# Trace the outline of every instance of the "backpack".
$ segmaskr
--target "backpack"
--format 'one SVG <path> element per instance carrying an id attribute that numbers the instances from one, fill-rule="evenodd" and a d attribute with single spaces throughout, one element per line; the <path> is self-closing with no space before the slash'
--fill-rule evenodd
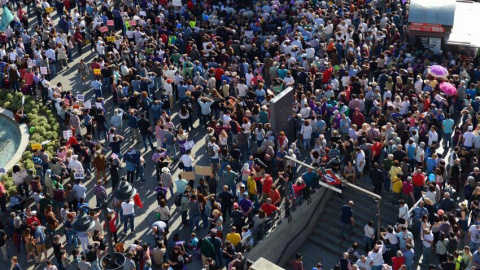
<path id="1" fill-rule="evenodd" d="M 214 157 L 216 153 L 215 153 L 214 149 L 214 145 L 209 145 L 208 148 L 208 153 L 210 158 Z"/>
<path id="2" fill-rule="evenodd" d="M 158 202 L 159 202 L 163 199 L 167 200 L 166 195 L 166 190 L 164 189 L 159 189 L 156 193 L 156 197 Z"/>
<path id="3" fill-rule="evenodd" d="M 183 194 L 179 194 L 174 198 L 174 202 L 175 206 L 179 207 L 183 204 L 181 202 L 184 195 Z"/>

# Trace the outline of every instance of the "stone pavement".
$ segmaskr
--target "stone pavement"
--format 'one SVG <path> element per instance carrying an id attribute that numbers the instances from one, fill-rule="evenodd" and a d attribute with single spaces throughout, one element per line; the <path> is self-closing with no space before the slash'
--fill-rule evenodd
<path id="1" fill-rule="evenodd" d="M 150 243 L 150 247 L 154 248 L 154 241 L 150 227 L 156 220 L 156 212 L 157 206 L 155 190 L 157 183 L 155 176 L 155 165 L 151 162 L 152 151 L 144 152 L 143 145 L 140 140 L 136 144 L 131 140 L 128 129 L 125 130 L 126 122 L 124 122 L 125 139 L 122 149 L 123 154 L 129 146 L 133 145 L 137 150 L 141 150 L 143 156 L 146 161 L 145 178 L 147 182 L 141 183 L 138 180 L 135 184 L 144 206 L 142 209 L 136 209 L 135 226 L 136 235 L 126 235 L 119 233 L 119 241 L 125 242 L 129 246 L 136 239 L 140 239 L 144 242 Z M 98 56 L 94 51 L 90 52 L 90 45 L 83 47 L 83 55 L 79 56 L 76 49 L 73 55 L 75 61 L 69 64 L 70 69 L 64 69 L 58 72 L 57 76 L 51 81 L 52 86 L 60 82 L 65 90 L 70 90 L 74 95 L 81 94 L 85 95 L 86 100 L 91 100 L 94 105 L 94 94 L 90 86 L 90 82 L 83 86 L 77 71 L 80 59 L 84 59 L 86 63 L 90 63 L 93 58 Z M 199 124 L 198 119 L 194 124 L 194 128 L 189 136 L 189 140 L 193 140 L 196 142 L 192 152 L 195 153 L 195 161 L 197 165 L 209 165 L 205 149 L 201 149 L 204 144 L 205 129 L 201 128 L 197 128 Z M 188 240 L 190 233 L 189 228 L 182 227 L 180 223 L 181 218 L 179 212 L 175 210 L 175 206 L 170 198 L 170 193 L 168 193 L 168 204 L 171 210 L 172 215 L 170 223 L 171 232 L 168 237 L 170 238 L 173 234 L 179 232 L 181 240 Z M 45 263 L 40 264 L 28 263 L 26 259 L 26 254 L 23 248 L 20 254 L 16 254 L 14 246 L 8 243 L 8 252 L 9 256 L 18 256 L 22 269 L 44 269 L 46 265 Z M 92 189 L 95 184 L 95 177 L 85 182 L 88 189 L 87 198 L 89 202 L 90 206 L 95 206 L 96 202 Z M 107 121 L 112 117 L 114 107 L 111 94 L 107 94 L 105 105 Z M 187 264 L 188 269 L 201 269 L 201 262 L 194 259 L 192 263 Z M 35 17 L 30 17 L 30 23 L 29 34 L 32 34 L 36 23 Z M 175 124 L 179 124 L 179 120 L 177 116 L 178 106 L 176 104 L 172 119 Z M 177 164 L 171 167 L 174 180 L 178 179 L 178 173 Z M 196 234 L 202 237 L 207 233 L 207 229 L 203 228 Z M 49 259 L 55 260 L 53 256 L 53 251 L 50 247 L 48 251 Z M 59 227 L 56 232 L 64 236 L 63 228 Z M 107 183 L 107 193 L 110 194 L 111 190 L 111 185 Z M 0 268 L 1 269 L 7 269 L 7 265 L 10 266 L 9 262 Z M 120 172 L 122 176 L 127 174 L 123 168 Z M 53 15 L 54 20 L 58 21 L 58 15 Z M 123 225 L 118 227 L 120 233 Z M 61 242 L 65 242 L 65 237 L 63 237 Z M 73 265 L 67 269 L 74 269 Z M 71 249 L 66 249 L 69 254 Z M 104 152 L 110 154 L 108 150 Z"/>

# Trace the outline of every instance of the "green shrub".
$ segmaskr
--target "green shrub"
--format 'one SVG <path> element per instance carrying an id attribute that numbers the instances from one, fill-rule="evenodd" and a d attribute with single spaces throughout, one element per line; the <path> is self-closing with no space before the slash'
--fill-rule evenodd
<path id="1" fill-rule="evenodd" d="M 47 153 L 51 156 L 55 151 L 55 147 L 59 142 L 60 126 L 54 112 L 53 112 L 47 107 L 42 105 L 41 102 L 36 101 L 31 97 L 25 97 L 24 111 L 29 117 L 28 127 L 35 127 L 35 131 L 30 138 L 30 144 L 36 142 L 40 143 L 48 140 L 52 141 L 45 146 Z M 6 91 L 0 91 L 0 106 L 10 110 L 19 109 L 22 105 L 22 100 L 23 94 L 19 92 L 13 93 Z M 22 158 L 18 163 L 23 165 L 24 169 L 30 169 L 35 171 L 35 167 L 32 158 L 32 152 L 28 150 L 22 154 Z M 17 190 L 13 182 L 11 169 L 6 174 L 1 176 L 4 181 L 4 185 L 9 195 L 10 195 Z"/>

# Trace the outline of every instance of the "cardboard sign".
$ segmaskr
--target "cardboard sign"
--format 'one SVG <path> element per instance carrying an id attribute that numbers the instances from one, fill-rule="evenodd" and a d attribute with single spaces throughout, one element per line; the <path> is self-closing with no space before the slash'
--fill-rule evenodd
<path id="1" fill-rule="evenodd" d="M 135 20 L 130 20 L 132 21 L 129 21 L 130 26 L 136 26 L 137 24 Z"/>
<path id="2" fill-rule="evenodd" d="M 69 138 L 73 136 L 72 131 L 70 130 L 64 130 L 63 133 L 63 137 L 65 140 L 69 140 Z"/>
<path id="3" fill-rule="evenodd" d="M 99 109 L 103 110 L 103 106 L 102 103 L 96 102 L 95 101 L 96 108 Z"/>
<path id="4" fill-rule="evenodd" d="M 195 180 L 196 178 L 196 176 L 194 172 L 181 172 L 180 174 L 183 179 L 190 180 Z"/>
<path id="5" fill-rule="evenodd" d="M 106 26 L 102 26 L 104 27 L 100 27 L 100 31 L 103 32 L 101 33 L 108 32 L 108 27 Z"/>
<path id="6" fill-rule="evenodd" d="M 48 71 L 46 67 L 40 67 L 40 71 L 42 75 L 47 75 L 48 73 Z"/>
<path id="7" fill-rule="evenodd" d="M 86 109 L 91 109 L 91 102 L 89 101 L 85 101 L 83 104 Z"/>
<path id="8" fill-rule="evenodd" d="M 28 60 L 27 64 L 29 65 L 27 66 L 34 67 L 36 66 L 36 61 L 32 60 Z"/>
<path id="9" fill-rule="evenodd" d="M 0 175 L 7 173 L 6 172 L 5 168 L 0 168 Z"/>
<path id="10" fill-rule="evenodd" d="M 86 99 L 84 99 L 84 95 L 82 94 L 77 94 L 77 100 L 82 102 Z"/>
<path id="11" fill-rule="evenodd" d="M 38 150 L 42 149 L 42 144 L 40 143 L 33 143 L 31 144 L 31 148 L 34 152 L 34 150 Z"/>
<path id="12" fill-rule="evenodd" d="M 101 69 L 94 69 L 93 71 L 94 75 L 101 75 Z"/>
<path id="13" fill-rule="evenodd" d="M 78 102 L 73 102 L 73 106 L 72 104 L 73 109 L 79 109 L 80 107 L 80 103 Z"/>
<path id="14" fill-rule="evenodd" d="M 74 173 L 74 179 L 84 179 L 84 173 L 82 172 L 77 172 L 79 173 Z"/>
<path id="15" fill-rule="evenodd" d="M 50 13 L 54 11 L 54 8 L 53 7 L 49 7 L 44 10 L 48 13 Z"/>
<path id="16" fill-rule="evenodd" d="M 114 36 L 108 36 L 107 38 L 107 42 L 115 42 L 116 41 L 116 37 Z"/>
<path id="17" fill-rule="evenodd" d="M 182 1 L 180 0 L 172 0 L 173 7 L 174 6 L 178 6 L 178 7 L 182 6 Z"/>
<path id="18" fill-rule="evenodd" d="M 185 150 L 188 150 L 193 148 L 195 144 L 194 141 L 188 141 L 184 144 Z"/>
<path id="19" fill-rule="evenodd" d="M 107 26 L 114 26 L 114 20 L 107 20 Z"/>
<path id="20" fill-rule="evenodd" d="M 195 166 L 195 174 L 203 176 L 210 176 L 212 172 L 212 170 L 210 166 L 197 166 L 199 165 Z"/>

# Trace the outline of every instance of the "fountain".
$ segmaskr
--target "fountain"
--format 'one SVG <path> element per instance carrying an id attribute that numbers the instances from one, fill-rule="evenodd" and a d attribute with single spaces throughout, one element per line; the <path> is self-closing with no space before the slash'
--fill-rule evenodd
<path id="1" fill-rule="evenodd" d="M 13 114 L 11 111 L 1 108 L 0 109 L 0 168 L 5 168 L 5 170 L 8 170 L 21 159 L 23 152 L 26 148 L 28 144 L 29 137 L 28 132 L 28 128 L 26 124 L 17 124 L 13 119 Z"/>

